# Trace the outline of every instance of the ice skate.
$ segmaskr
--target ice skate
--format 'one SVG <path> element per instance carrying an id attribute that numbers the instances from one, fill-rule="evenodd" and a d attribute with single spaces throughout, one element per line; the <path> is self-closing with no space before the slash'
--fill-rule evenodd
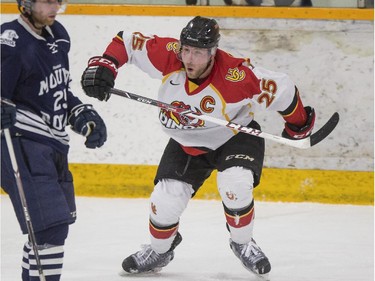
<path id="1" fill-rule="evenodd" d="M 125 272 L 133 274 L 140 273 L 155 272 L 159 272 L 162 268 L 166 266 L 173 260 L 174 256 L 174 249 L 182 240 L 181 236 L 178 232 L 175 238 L 170 249 L 165 253 L 159 254 L 152 249 L 150 245 L 143 245 L 141 250 L 133 254 L 128 257 L 123 261 L 122 266 Z"/>
<path id="2" fill-rule="evenodd" d="M 230 246 L 235 255 L 239 258 L 245 268 L 255 274 L 263 280 L 269 280 L 269 273 L 271 269 L 270 263 L 268 259 L 253 239 L 249 243 L 245 244 L 238 244 L 234 242 L 230 238 Z"/>

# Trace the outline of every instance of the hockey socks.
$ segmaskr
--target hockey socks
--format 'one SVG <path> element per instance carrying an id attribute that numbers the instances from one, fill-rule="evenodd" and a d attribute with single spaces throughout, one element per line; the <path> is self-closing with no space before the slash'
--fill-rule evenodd
<path id="1" fill-rule="evenodd" d="M 40 260 L 46 280 L 47 281 L 59 281 L 61 276 L 63 263 L 64 251 L 63 246 L 58 246 L 46 244 L 42 245 L 38 245 L 38 251 Z M 26 242 L 23 249 L 22 270 L 22 281 L 40 281 L 39 274 L 35 257 L 34 251 L 31 246 L 30 242 Z"/>

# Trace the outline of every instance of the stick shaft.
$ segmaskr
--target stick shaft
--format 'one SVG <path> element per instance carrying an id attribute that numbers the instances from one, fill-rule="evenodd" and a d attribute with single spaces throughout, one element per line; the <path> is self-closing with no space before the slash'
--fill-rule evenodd
<path id="1" fill-rule="evenodd" d="M 14 150 L 12 140 L 10 134 L 9 129 L 3 129 L 7 146 L 16 182 L 17 187 L 21 202 L 23 210 L 28 231 L 29 238 L 33 248 L 37 266 L 39 274 L 40 281 L 46 281 L 44 274 L 41 263 L 40 259 L 34 231 L 27 205 L 27 203 L 21 178 Z"/>
<path id="2" fill-rule="evenodd" d="M 125 91 L 114 88 L 110 90 L 110 93 L 146 104 L 155 106 L 172 112 L 184 115 L 220 125 L 237 131 L 270 140 L 287 145 L 298 148 L 307 148 L 311 146 L 310 142 L 310 138 L 307 138 L 299 140 L 295 140 L 289 139 L 263 132 L 259 130 L 241 125 L 233 122 L 220 119 L 188 110 L 177 107 L 160 101 L 149 98 Z"/>

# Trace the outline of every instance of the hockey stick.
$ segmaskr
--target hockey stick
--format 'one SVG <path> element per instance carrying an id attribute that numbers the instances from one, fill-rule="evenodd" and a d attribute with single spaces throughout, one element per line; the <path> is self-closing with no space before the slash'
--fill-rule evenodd
<path id="1" fill-rule="evenodd" d="M 19 195 L 23 210 L 28 231 L 29 237 L 31 243 L 33 248 L 40 281 L 46 281 L 46 279 L 42 267 L 40 259 L 34 231 L 28 209 L 25 195 L 23 187 L 14 150 L 12 140 L 10 134 L 9 129 L 5 129 L 3 130 L 8 150 L 13 170 L 18 190 Z M 15 105 L 3 99 L 0 101 L 11 105 Z"/>
<path id="2" fill-rule="evenodd" d="M 339 115 L 336 111 L 327 122 L 317 132 L 306 138 L 298 140 L 294 140 L 266 133 L 259 130 L 223 120 L 189 110 L 181 108 L 156 100 L 118 89 L 112 88 L 108 93 L 124 97 L 130 99 L 143 103 L 155 106 L 172 112 L 194 118 L 213 123 L 244 133 L 270 140 L 283 144 L 298 148 L 305 149 L 313 146 L 317 144 L 327 137 L 335 128 L 339 121 Z"/>

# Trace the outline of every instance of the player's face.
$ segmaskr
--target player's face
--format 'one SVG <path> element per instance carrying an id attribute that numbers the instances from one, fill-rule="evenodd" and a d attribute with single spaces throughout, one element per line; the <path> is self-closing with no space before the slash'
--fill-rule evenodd
<path id="1" fill-rule="evenodd" d="M 34 22 L 37 27 L 49 26 L 53 24 L 55 20 L 57 14 L 61 6 L 61 1 L 57 0 L 36 0 L 32 7 L 32 15 Z"/>
<path id="2" fill-rule="evenodd" d="M 184 45 L 181 50 L 180 56 L 185 68 L 188 78 L 192 79 L 201 78 L 208 75 L 202 75 L 210 72 L 208 71 L 207 66 L 211 59 L 211 49 L 206 49 L 193 47 Z"/>

